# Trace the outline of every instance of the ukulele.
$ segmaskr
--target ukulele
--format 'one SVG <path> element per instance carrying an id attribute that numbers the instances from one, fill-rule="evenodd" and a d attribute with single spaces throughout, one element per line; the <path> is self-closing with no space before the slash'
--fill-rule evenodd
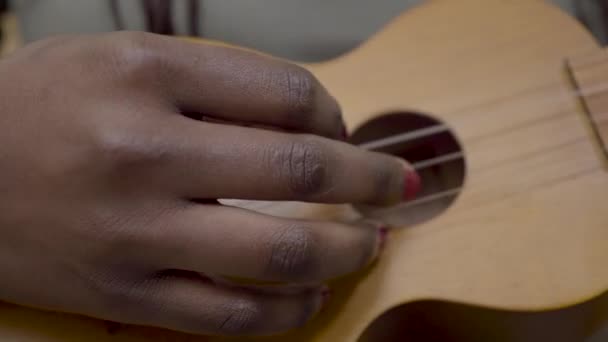
<path id="1" fill-rule="evenodd" d="M 0 341 L 229 341 L 233 340 L 338 342 L 345 341 L 519 341 L 583 342 L 608 320 L 608 54 L 582 25 L 552 5 L 539 0 L 430 0 L 398 17 L 356 50 L 324 63 L 305 64 L 342 104 L 352 143 L 368 149 L 398 155 L 410 160 L 422 176 L 424 190 L 417 200 L 388 208 L 290 203 L 238 202 L 226 203 L 276 215 L 351 221 L 364 216 L 381 218 L 395 228 L 383 258 L 364 272 L 333 281 L 334 296 L 328 308 L 307 326 L 280 336 L 261 338 L 206 338 L 151 328 L 124 326 L 113 330 L 107 323 L 83 317 L 40 311 L 0 303 Z"/>

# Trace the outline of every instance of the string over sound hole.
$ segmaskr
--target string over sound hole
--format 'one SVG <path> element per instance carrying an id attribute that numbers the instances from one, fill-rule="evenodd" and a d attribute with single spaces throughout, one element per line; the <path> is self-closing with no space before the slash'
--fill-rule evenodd
<path id="1" fill-rule="evenodd" d="M 357 129 L 350 138 L 351 143 L 367 149 L 398 156 L 407 160 L 415 167 L 422 179 L 423 189 L 416 200 L 400 204 L 390 208 L 379 208 L 367 206 L 356 206 L 357 210 L 368 217 L 377 218 L 393 226 L 400 227 L 415 225 L 428 220 L 438 215 L 447 209 L 457 197 L 463 185 L 466 171 L 466 165 L 464 153 L 456 137 L 447 125 L 429 116 L 411 112 L 394 112 L 374 118 Z"/>

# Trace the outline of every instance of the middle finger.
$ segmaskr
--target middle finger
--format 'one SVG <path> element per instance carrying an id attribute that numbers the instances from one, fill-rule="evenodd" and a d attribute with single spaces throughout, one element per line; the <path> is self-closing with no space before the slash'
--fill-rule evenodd
<path id="1" fill-rule="evenodd" d="M 412 198 L 420 188 L 420 180 L 412 167 L 403 160 L 384 154 L 367 151 L 345 143 L 307 134 L 291 134 L 260 129 L 219 124 L 195 122 L 186 118 L 179 118 L 175 124 L 175 136 L 170 139 L 178 139 L 179 149 L 173 163 L 166 166 L 165 174 L 182 174 L 175 181 L 181 196 L 198 199 L 209 198 L 298 201 L 322 203 L 353 203 L 377 205 L 393 204 Z"/>

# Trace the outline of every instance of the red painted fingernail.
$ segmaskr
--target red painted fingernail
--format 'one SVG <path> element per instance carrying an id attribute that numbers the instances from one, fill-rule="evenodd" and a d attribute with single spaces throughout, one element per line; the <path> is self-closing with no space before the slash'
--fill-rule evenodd
<path id="1" fill-rule="evenodd" d="M 403 193 L 403 198 L 407 201 L 415 198 L 421 189 L 421 179 L 417 172 L 408 168 L 405 173 L 405 177 Z"/>

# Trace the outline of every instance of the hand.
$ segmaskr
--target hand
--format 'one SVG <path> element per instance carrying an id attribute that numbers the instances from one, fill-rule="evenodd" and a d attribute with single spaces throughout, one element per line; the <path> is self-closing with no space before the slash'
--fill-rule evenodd
<path id="1" fill-rule="evenodd" d="M 338 140 L 344 127 L 339 106 L 314 77 L 305 69 L 255 53 L 141 33 L 113 33 L 104 35 L 59 37 L 33 44 L 0 61 L 0 299 L 14 303 L 133 324 L 148 325 L 194 333 L 228 335 L 276 334 L 305 324 L 320 308 L 325 297 L 323 281 L 362 269 L 377 256 L 383 233 L 376 227 L 277 218 L 206 201 L 218 198 L 307 201 L 329 203 L 387 203 L 400 201 L 410 171 L 404 162 L 389 156 L 363 151 Z M 202 275 L 280 283 L 277 289 L 262 290 L 214 283 Z M 220 121 L 212 123 L 199 120 L 203 115 Z"/>

